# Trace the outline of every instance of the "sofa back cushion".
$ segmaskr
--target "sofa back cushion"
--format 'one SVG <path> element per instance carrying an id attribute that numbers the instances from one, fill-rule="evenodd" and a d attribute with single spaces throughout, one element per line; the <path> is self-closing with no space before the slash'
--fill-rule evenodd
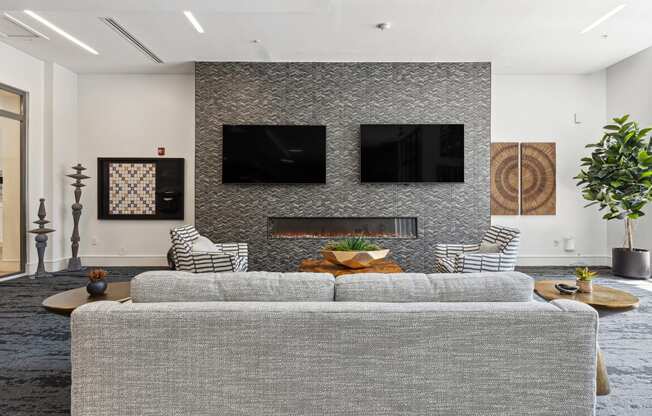
<path id="1" fill-rule="evenodd" d="M 175 271 L 149 271 L 136 276 L 131 283 L 131 293 L 132 301 L 136 303 L 171 302 L 232 301 L 312 302 L 329 301 L 334 301 L 334 278 L 331 274 L 313 273 L 281 273 L 259 272 L 221 273 L 205 273 L 197 274 Z"/>
<path id="2" fill-rule="evenodd" d="M 524 302 L 532 300 L 533 286 L 533 279 L 523 273 L 515 272 L 482 272 L 463 274 L 424 274 L 410 273 L 388 274 L 359 274 L 345 275 L 338 277 L 335 283 L 335 301 L 372 302 Z"/>

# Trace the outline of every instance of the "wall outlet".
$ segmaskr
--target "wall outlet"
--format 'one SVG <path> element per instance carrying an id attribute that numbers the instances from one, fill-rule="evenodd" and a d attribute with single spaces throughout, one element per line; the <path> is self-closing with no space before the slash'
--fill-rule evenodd
<path id="1" fill-rule="evenodd" d="M 97 246 L 98 244 L 98 238 L 96 237 L 92 237 L 91 240 L 91 246 Z"/>
<path id="2" fill-rule="evenodd" d="M 121 247 L 119 251 L 119 252 L 121 256 L 125 256 L 127 253 L 127 252 L 126 248 L 122 247 Z"/>
<path id="3" fill-rule="evenodd" d="M 553 240 L 553 243 L 554 247 L 559 247 L 560 243 L 560 240 Z"/>

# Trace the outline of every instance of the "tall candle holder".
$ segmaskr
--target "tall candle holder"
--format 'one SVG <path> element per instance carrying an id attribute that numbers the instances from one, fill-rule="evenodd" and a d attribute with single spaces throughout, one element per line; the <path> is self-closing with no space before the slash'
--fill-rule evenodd
<path id="1" fill-rule="evenodd" d="M 56 230 L 44 226 L 51 222 L 46 219 L 45 199 L 41 197 L 37 216 L 38 214 L 39 220 L 33 222 L 39 227 L 28 231 L 31 233 L 36 234 L 35 238 L 38 257 L 38 264 L 36 272 L 33 276 L 29 276 L 33 279 L 36 278 L 50 277 L 52 275 L 46 272 L 44 264 L 44 256 L 48 238 L 47 234 L 54 232 Z"/>
<path id="2" fill-rule="evenodd" d="M 72 206 L 72 210 L 74 225 L 71 240 L 71 250 L 72 256 L 69 260 L 67 270 L 71 272 L 78 272 L 83 270 L 81 260 L 78 256 L 80 238 L 79 231 L 79 221 L 82 211 L 83 206 L 80 202 L 82 191 L 82 187 L 87 186 L 81 182 L 82 180 L 91 178 L 81 173 L 87 169 L 79 163 L 75 166 L 71 168 L 76 171 L 76 173 L 65 175 L 76 180 L 71 184 L 75 189 L 74 194 L 75 198 L 75 202 Z"/>

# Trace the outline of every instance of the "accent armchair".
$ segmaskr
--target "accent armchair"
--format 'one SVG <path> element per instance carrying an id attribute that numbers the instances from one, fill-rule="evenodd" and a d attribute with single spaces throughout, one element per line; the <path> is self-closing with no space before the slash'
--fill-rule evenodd
<path id="1" fill-rule="evenodd" d="M 248 247 L 246 243 L 232 243 L 214 244 L 216 251 L 203 251 L 201 252 L 193 251 L 193 242 L 201 236 L 192 225 L 186 225 L 169 230 L 172 243 L 172 247 L 168 256 L 172 264 L 176 270 L 196 273 L 219 272 L 246 272 L 248 265 Z"/>
<path id="2" fill-rule="evenodd" d="M 482 243 L 474 244 L 435 244 L 436 268 L 437 272 L 446 273 L 467 273 L 488 271 L 492 272 L 501 271 L 513 271 L 516 264 L 519 245 L 520 231 L 511 228 L 498 226 L 491 226 L 482 239 Z M 481 248 L 484 244 L 497 246 L 497 253 L 481 252 Z"/>

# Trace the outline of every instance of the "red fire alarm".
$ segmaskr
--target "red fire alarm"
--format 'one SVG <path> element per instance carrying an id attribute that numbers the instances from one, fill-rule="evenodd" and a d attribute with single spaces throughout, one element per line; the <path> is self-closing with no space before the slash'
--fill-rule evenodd
<path id="1" fill-rule="evenodd" d="M 166 151 L 165 147 L 158 147 L 157 152 L 158 156 L 165 156 Z"/>

